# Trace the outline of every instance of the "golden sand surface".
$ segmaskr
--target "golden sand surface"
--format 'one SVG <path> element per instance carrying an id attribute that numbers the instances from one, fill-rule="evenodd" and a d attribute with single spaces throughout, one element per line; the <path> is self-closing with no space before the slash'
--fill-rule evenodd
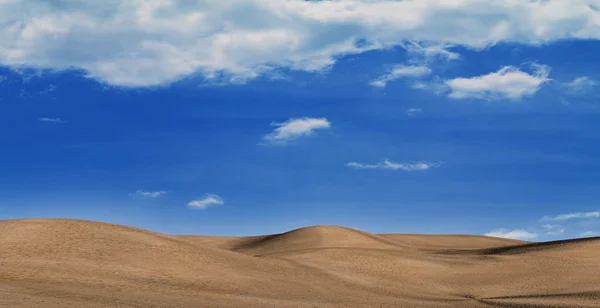
<path id="1" fill-rule="evenodd" d="M 600 307 L 600 238 L 593 238 L 535 243 L 481 236 L 455 235 L 373 234 L 349 228 L 333 226 L 319 226 L 303 228 L 280 234 L 246 237 L 175 236 L 125 226 L 89 221 L 57 219 L 0 220 L 0 307 L 86 308 L 97 307 L 283 307 L 287 308 L 302 307 L 429 307 L 433 308 L 454 307 Z"/>

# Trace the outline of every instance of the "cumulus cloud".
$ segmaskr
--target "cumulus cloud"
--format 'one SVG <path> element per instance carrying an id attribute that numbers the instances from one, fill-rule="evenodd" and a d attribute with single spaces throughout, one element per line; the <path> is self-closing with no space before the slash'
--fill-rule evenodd
<path id="1" fill-rule="evenodd" d="M 412 116 L 422 112 L 422 109 L 420 108 L 410 108 L 406 110 L 406 113 L 410 116 Z"/>
<path id="2" fill-rule="evenodd" d="M 586 76 L 582 76 L 582 77 L 575 78 L 572 82 L 566 83 L 563 85 L 567 88 L 567 92 L 571 94 L 584 94 L 589 92 L 593 90 L 593 89 L 597 84 L 597 82 L 593 80 Z"/>
<path id="3" fill-rule="evenodd" d="M 220 205 L 224 204 L 224 200 L 220 197 L 218 195 L 212 194 L 208 194 L 206 195 L 200 199 L 193 200 L 187 203 L 190 208 L 197 209 L 205 209 L 213 205 Z"/>
<path id="4" fill-rule="evenodd" d="M 595 211 L 591 212 L 580 212 L 565 214 L 560 215 L 552 217 L 546 216 L 545 216 L 540 220 L 543 221 L 565 221 L 573 219 L 583 219 L 600 218 L 600 211 Z"/>
<path id="5" fill-rule="evenodd" d="M 504 238 L 520 240 L 532 240 L 537 238 L 538 236 L 537 234 L 529 232 L 525 230 L 521 229 L 510 230 L 504 229 L 497 229 L 485 234 L 487 236 L 497 237 Z"/>
<path id="6" fill-rule="evenodd" d="M 282 123 L 273 123 L 270 125 L 278 127 L 274 131 L 264 136 L 262 139 L 270 143 L 284 143 L 288 141 L 296 139 L 303 136 L 310 136 L 317 130 L 327 129 L 331 127 L 331 123 L 325 118 L 311 118 L 306 117 L 302 118 L 294 118 Z"/>
<path id="7" fill-rule="evenodd" d="M 233 81 L 244 81 L 270 72 L 279 67 L 311 72 L 324 70 L 332 66 L 340 56 L 399 46 L 406 42 L 432 42 L 422 53 L 457 57 L 435 46 L 458 46 L 479 49 L 501 42 L 532 44 L 542 44 L 563 39 L 600 39 L 600 15 L 591 4 L 598 4 L 596 0 L 551 1 L 477 0 L 450 1 L 446 0 L 342 0 L 338 1 L 270 0 L 188 1 L 181 0 L 31 1 L 0 1 L 0 65 L 58 70 L 75 69 L 89 77 L 112 85 L 127 86 L 151 86 L 170 83 L 185 77 L 199 75 L 209 79 L 226 77 Z"/>
<path id="8" fill-rule="evenodd" d="M 137 190 L 133 195 L 137 197 L 146 198 L 151 198 L 153 199 L 158 198 L 167 194 L 169 193 L 166 191 L 145 191 L 141 189 L 139 190 Z"/>
<path id="9" fill-rule="evenodd" d="M 432 72 L 431 69 L 425 66 L 414 66 L 396 65 L 390 73 L 381 76 L 369 84 L 375 87 L 385 87 L 388 82 L 395 80 L 402 77 L 421 77 L 429 74 Z"/>
<path id="10" fill-rule="evenodd" d="M 580 236 L 585 237 L 591 237 L 598 236 L 599 233 L 598 232 L 588 231 L 586 232 L 584 232 L 580 234 Z"/>
<path id="11" fill-rule="evenodd" d="M 62 124 L 67 123 L 66 121 L 61 119 L 62 118 L 47 118 L 43 117 L 45 118 L 40 118 L 39 121 L 44 122 L 57 123 Z"/>
<path id="12" fill-rule="evenodd" d="M 542 84 L 550 80 L 548 77 L 551 69 L 545 65 L 541 65 L 533 64 L 533 69 L 531 74 L 523 71 L 513 66 L 505 66 L 498 71 L 484 75 L 467 78 L 457 78 L 445 81 L 446 85 L 450 88 L 451 92 L 448 96 L 455 99 L 475 98 L 494 99 L 507 99 L 516 100 L 526 96 L 530 96 L 536 93 L 540 88 Z"/>
<path id="13" fill-rule="evenodd" d="M 385 158 L 382 162 L 375 164 L 367 164 L 355 162 L 348 162 L 346 166 L 358 169 L 388 169 L 392 170 L 415 171 L 423 171 L 427 170 L 441 166 L 441 163 L 437 162 L 422 162 L 400 163 L 396 163 L 391 161 Z"/>

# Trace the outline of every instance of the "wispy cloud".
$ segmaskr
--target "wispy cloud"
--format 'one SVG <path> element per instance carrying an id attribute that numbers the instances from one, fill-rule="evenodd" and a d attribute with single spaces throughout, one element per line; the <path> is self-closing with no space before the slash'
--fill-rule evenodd
<path id="1" fill-rule="evenodd" d="M 581 233 L 580 236 L 585 237 L 594 237 L 600 235 L 600 233 L 591 231 L 588 231 Z"/>
<path id="2" fill-rule="evenodd" d="M 168 191 L 145 191 L 141 189 L 132 194 L 131 195 L 142 198 L 150 198 L 154 199 L 168 194 Z"/>
<path id="3" fill-rule="evenodd" d="M 422 109 L 420 108 L 410 108 L 406 110 L 406 112 L 409 116 L 413 116 L 417 114 L 422 112 Z"/>
<path id="4" fill-rule="evenodd" d="M 415 171 L 423 171 L 427 170 L 441 166 L 441 162 L 420 162 L 400 163 L 396 163 L 391 161 L 385 158 L 382 162 L 375 164 L 367 164 L 355 162 L 348 162 L 346 166 L 359 169 L 388 169 L 392 170 Z"/>
<path id="5" fill-rule="evenodd" d="M 438 76 L 434 76 L 431 80 L 427 81 L 418 81 L 412 84 L 412 88 L 431 92 L 436 95 L 441 95 L 448 92 L 451 88 Z"/>
<path id="6" fill-rule="evenodd" d="M 302 118 L 294 118 L 282 123 L 273 123 L 270 125 L 278 127 L 274 131 L 264 136 L 262 139 L 270 143 L 284 143 L 288 141 L 296 139 L 303 136 L 310 136 L 317 130 L 329 129 L 331 127 L 331 123 L 325 118 L 311 118 L 306 117 Z"/>
<path id="7" fill-rule="evenodd" d="M 224 204 L 224 200 L 219 196 L 214 194 L 206 194 L 204 197 L 188 202 L 188 206 L 191 208 L 196 209 L 205 209 L 213 205 L 220 205 Z"/>
<path id="8" fill-rule="evenodd" d="M 401 44 L 402 47 L 407 50 L 411 58 L 408 62 L 417 63 L 427 63 L 437 59 L 452 60 L 456 60 L 460 58 L 460 54 L 447 50 L 456 46 L 447 44 L 426 44 L 415 42 L 411 42 L 407 44 Z"/>
<path id="9" fill-rule="evenodd" d="M 570 94 L 584 94 L 589 92 L 593 90 L 593 89 L 597 84 L 597 82 L 593 80 L 586 76 L 581 76 L 568 83 L 564 83 L 563 85 L 567 88 L 567 92 Z"/>
<path id="10" fill-rule="evenodd" d="M 485 234 L 487 236 L 497 237 L 504 238 L 520 240 L 532 240 L 537 238 L 538 236 L 537 234 L 529 232 L 523 229 L 508 230 L 506 229 L 497 229 Z"/>
<path id="11" fill-rule="evenodd" d="M 566 229 L 554 229 L 554 230 L 546 232 L 546 236 L 547 235 L 555 236 L 564 234 L 565 230 Z"/>
<path id="12" fill-rule="evenodd" d="M 40 90 L 40 94 L 45 94 L 50 93 L 54 91 L 58 88 L 56 85 L 52 84 L 50 84 L 47 88 L 41 91 Z"/>
<path id="13" fill-rule="evenodd" d="M 385 87 L 388 82 L 395 80 L 402 77 L 421 77 L 432 73 L 431 69 L 425 66 L 414 66 L 396 65 L 391 71 L 390 73 L 383 75 L 379 77 L 375 80 L 369 83 L 371 85 L 375 87 Z"/>
<path id="14" fill-rule="evenodd" d="M 560 226 L 558 225 L 546 224 L 542 226 L 545 229 L 550 230 L 560 228 Z"/>
<path id="15" fill-rule="evenodd" d="M 565 214 L 560 215 L 552 217 L 546 216 L 545 216 L 540 220 L 543 221 L 565 221 L 573 219 L 583 219 L 600 218 L 600 211 L 595 211 L 591 212 L 580 212 Z"/>
<path id="16" fill-rule="evenodd" d="M 492 100 L 497 99 L 506 99 L 517 100 L 523 97 L 533 95 L 540 89 L 541 85 L 549 81 L 550 67 L 545 65 L 532 64 L 532 73 L 524 72 L 513 66 L 506 66 L 495 72 L 484 75 L 467 78 L 457 78 L 445 81 L 446 85 L 450 88 L 451 92 L 448 96 L 455 99 L 476 98 Z"/>
<path id="17" fill-rule="evenodd" d="M 547 230 L 546 235 L 555 236 L 564 234 L 565 230 L 565 229 L 560 226 L 560 225 L 546 224 L 542 226 L 542 227 Z"/>
<path id="18" fill-rule="evenodd" d="M 60 118 L 40 118 L 39 121 L 43 122 L 58 123 L 63 124 L 68 122 Z"/>

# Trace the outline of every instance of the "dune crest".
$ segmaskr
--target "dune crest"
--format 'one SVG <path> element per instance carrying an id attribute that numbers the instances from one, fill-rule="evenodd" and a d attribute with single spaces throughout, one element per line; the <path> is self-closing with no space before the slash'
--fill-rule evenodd
<path id="1" fill-rule="evenodd" d="M 596 256 L 600 253 L 600 237 L 588 237 L 584 238 L 563 240 L 535 243 L 514 244 L 512 245 L 470 250 L 452 250 L 446 251 L 446 253 L 467 254 L 496 255 L 509 255 L 526 254 L 533 255 L 542 253 L 555 254 L 553 253 L 574 256 L 587 256 L 591 257 Z"/>
<path id="2" fill-rule="evenodd" d="M 339 248 L 354 248 L 399 250 L 403 248 L 400 244 L 392 240 L 372 234 L 354 229 L 337 226 L 313 226 L 298 229 L 283 233 L 252 238 L 243 239 L 230 249 L 252 255 L 265 255 L 275 253 L 312 249 Z"/>
<path id="3" fill-rule="evenodd" d="M 529 243 L 524 241 L 509 239 L 475 235 L 431 235 L 409 234 L 379 234 L 379 236 L 385 237 L 407 246 L 417 247 L 423 249 L 477 249 L 515 245 Z"/>

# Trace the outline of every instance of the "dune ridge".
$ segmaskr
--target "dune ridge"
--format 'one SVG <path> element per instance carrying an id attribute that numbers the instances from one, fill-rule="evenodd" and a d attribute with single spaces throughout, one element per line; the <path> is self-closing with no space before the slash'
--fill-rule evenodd
<path id="1" fill-rule="evenodd" d="M 575 253 L 581 256 L 588 255 L 588 252 L 596 253 L 594 252 L 600 249 L 600 237 L 588 237 L 584 238 L 560 240 L 544 242 L 529 243 L 515 244 L 503 246 L 475 249 L 439 249 L 435 252 L 442 254 L 471 255 L 509 255 L 528 254 L 532 255 L 539 252 L 557 253 L 561 253 L 572 256 Z M 586 249 L 576 249 L 584 247 Z"/>
<path id="2" fill-rule="evenodd" d="M 524 244 L 529 242 L 518 240 L 476 235 L 464 235 L 460 234 L 452 235 L 433 235 L 411 234 L 378 234 L 380 236 L 394 240 L 400 243 L 414 247 L 418 247 L 422 249 L 431 249 L 458 248 L 462 249 L 500 247 L 511 245 Z"/>
<path id="3" fill-rule="evenodd" d="M 313 226 L 293 230 L 285 233 L 270 235 L 242 240 L 229 249 L 236 251 L 254 255 L 262 255 L 288 251 L 298 251 L 308 249 L 331 248 L 364 248 L 398 250 L 404 248 L 401 244 L 387 238 L 361 231 L 349 228 L 337 226 Z"/>
<path id="4" fill-rule="evenodd" d="M 538 243 L 468 235 L 375 234 L 339 226 L 314 226 L 271 235 L 244 237 L 225 237 L 170 235 L 119 225 L 91 221 L 59 219 L 0 220 L 0 307 L 281 307 L 600 307 L 600 272 L 600 238 L 590 238 Z"/>

